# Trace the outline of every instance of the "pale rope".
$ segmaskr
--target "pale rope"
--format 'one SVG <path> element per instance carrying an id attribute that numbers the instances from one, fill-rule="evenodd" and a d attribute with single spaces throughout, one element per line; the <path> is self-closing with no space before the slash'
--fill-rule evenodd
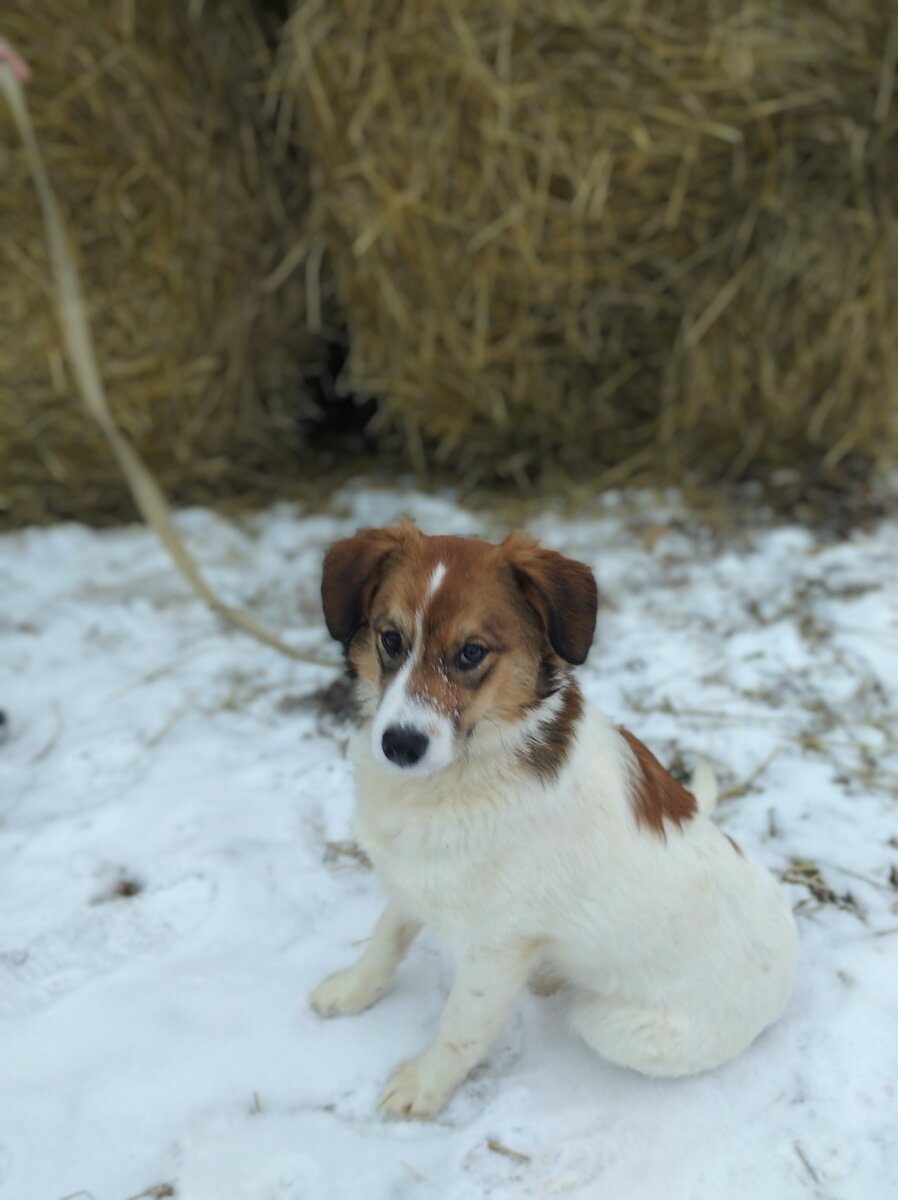
<path id="1" fill-rule="evenodd" d="M 266 628 L 246 612 L 223 603 L 208 584 L 173 524 L 171 511 L 157 481 L 116 424 L 110 412 L 97 363 L 77 270 L 71 254 L 64 221 L 46 172 L 19 77 L 27 78 L 27 67 L 0 38 L 0 80 L 24 146 L 42 212 L 55 285 L 58 310 L 67 357 L 86 408 L 100 426 L 121 467 L 140 513 L 161 541 L 179 570 L 195 591 L 214 612 L 250 636 L 296 660 L 321 666 L 336 667 L 336 662 L 302 652 Z"/>

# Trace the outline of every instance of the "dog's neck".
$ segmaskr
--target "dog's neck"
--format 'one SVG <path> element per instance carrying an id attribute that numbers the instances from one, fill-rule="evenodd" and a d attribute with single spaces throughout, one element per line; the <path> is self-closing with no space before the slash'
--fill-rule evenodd
<path id="1" fill-rule="evenodd" d="M 536 717 L 535 725 L 527 724 L 527 728 L 518 735 L 515 754 L 526 770 L 545 783 L 557 777 L 569 757 L 583 714 L 584 702 L 577 680 L 569 673 L 564 675 L 557 689 L 534 708 L 532 715 Z"/>

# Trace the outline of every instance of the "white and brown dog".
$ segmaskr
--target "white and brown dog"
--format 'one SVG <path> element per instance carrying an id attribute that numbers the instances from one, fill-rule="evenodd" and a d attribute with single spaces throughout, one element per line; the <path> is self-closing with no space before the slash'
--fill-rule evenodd
<path id="1" fill-rule="evenodd" d="M 586 705 L 570 669 L 587 657 L 595 627 L 598 594 L 591 570 L 516 533 L 499 545 L 458 537 L 428 537 L 407 525 L 369 530 L 334 545 L 325 557 L 322 596 L 328 631 L 344 645 L 364 717 L 353 747 L 358 793 L 356 832 L 390 897 L 361 960 L 321 983 L 310 1002 L 324 1016 L 359 1013 L 382 996 L 416 933 L 425 924 L 439 931 L 455 954 L 456 974 L 436 1039 L 420 1056 L 394 1069 L 381 1096 L 381 1107 L 392 1116 L 428 1117 L 436 1113 L 487 1051 L 527 981 L 564 983 L 572 990 L 572 1023 L 589 1045 L 606 1059 L 652 1076 L 679 1076 L 708 1070 L 738 1055 L 784 1010 L 793 974 L 797 939 L 790 907 L 771 876 L 710 821 L 717 790 L 709 768 L 698 769 L 691 793 L 676 783 L 641 742 Z"/>

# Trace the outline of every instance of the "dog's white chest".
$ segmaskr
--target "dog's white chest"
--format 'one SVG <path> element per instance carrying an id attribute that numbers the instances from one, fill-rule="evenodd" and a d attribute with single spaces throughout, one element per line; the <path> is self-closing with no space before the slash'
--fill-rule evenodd
<path id="1" fill-rule="evenodd" d="M 486 894 L 490 886 L 486 864 L 473 847 L 460 846 L 455 838 L 441 835 L 440 823 L 398 812 L 394 809 L 360 795 L 355 825 L 357 839 L 372 861 L 378 876 L 388 891 L 428 923 L 448 934 L 454 926 L 474 921 L 486 902 Z"/>
<path id="2" fill-rule="evenodd" d="M 518 786 L 513 797 L 499 798 L 500 780 L 480 781 L 480 787 L 491 794 L 472 795 L 471 781 L 447 780 L 418 782 L 413 789 L 372 768 L 363 753 L 356 762 L 358 799 L 354 831 L 386 889 L 419 917 L 454 941 L 488 929 L 492 937 L 532 926 L 532 910 L 541 874 L 538 864 L 545 838 L 534 825 L 533 810 L 526 797 L 526 786 Z"/>

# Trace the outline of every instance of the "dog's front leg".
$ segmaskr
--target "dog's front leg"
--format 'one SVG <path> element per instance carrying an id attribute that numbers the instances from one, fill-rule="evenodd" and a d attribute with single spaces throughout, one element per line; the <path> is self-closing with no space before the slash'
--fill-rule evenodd
<path id="1" fill-rule="evenodd" d="M 420 923 L 411 918 L 392 900 L 385 909 L 372 934 L 367 950 L 355 964 L 330 976 L 321 983 L 310 996 L 310 1004 L 321 1015 L 327 1017 L 359 1013 L 374 1004 L 384 993 L 392 980 L 398 966 L 421 927 Z"/>
<path id="2" fill-rule="evenodd" d="M 427 1118 L 436 1114 L 444 1105 L 455 1089 L 481 1060 L 503 1025 L 536 960 L 537 952 L 532 943 L 499 949 L 471 948 L 460 957 L 453 986 L 444 1009 L 437 1038 L 421 1056 L 402 1064 L 393 1071 L 380 1097 L 380 1104 L 384 1112 L 393 1117 Z"/>

